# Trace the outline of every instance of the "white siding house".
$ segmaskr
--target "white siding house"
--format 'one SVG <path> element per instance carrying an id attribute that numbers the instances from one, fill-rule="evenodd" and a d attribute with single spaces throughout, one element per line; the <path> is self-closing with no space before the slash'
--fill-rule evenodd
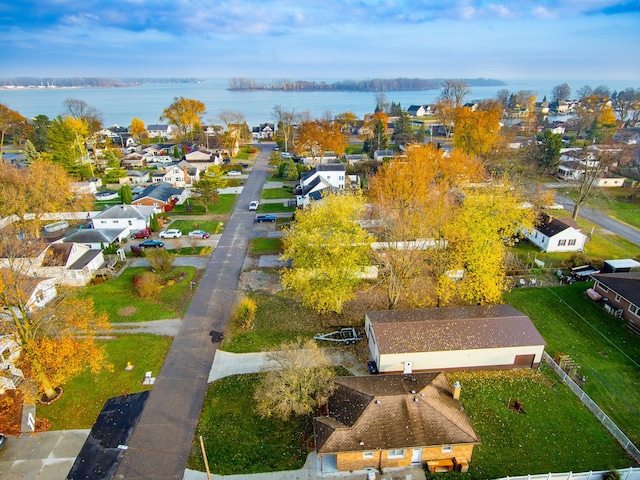
<path id="1" fill-rule="evenodd" d="M 530 231 L 526 230 L 523 232 L 528 240 L 530 241 L 544 252 L 560 252 L 583 251 L 588 236 L 581 233 L 576 223 L 571 219 L 566 219 L 560 220 L 543 213 L 539 216 L 534 228 Z"/>
<path id="2" fill-rule="evenodd" d="M 528 368 L 536 367 L 540 364 L 545 345 L 544 340 L 528 317 L 509 305 L 482 305 L 478 306 L 419 309 L 368 311 L 365 317 L 365 330 L 368 338 L 370 357 L 375 362 L 379 373 L 405 373 L 456 370 Z"/>
<path id="3" fill-rule="evenodd" d="M 308 205 L 312 200 L 316 201 L 321 199 L 323 191 L 330 188 L 341 190 L 345 188 L 346 168 L 344 164 L 340 163 L 332 164 L 319 164 L 302 176 L 300 183 L 295 190 L 296 199 L 298 207 L 303 207 Z"/>
<path id="4" fill-rule="evenodd" d="M 123 205 L 116 205 L 105 210 L 92 217 L 93 229 L 127 230 L 124 234 L 125 237 L 131 233 L 148 227 L 150 219 L 156 211 L 153 206 Z"/>

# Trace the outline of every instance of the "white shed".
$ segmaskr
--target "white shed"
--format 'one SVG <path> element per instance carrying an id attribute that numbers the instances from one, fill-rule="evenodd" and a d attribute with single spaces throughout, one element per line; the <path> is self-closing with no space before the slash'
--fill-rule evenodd
<path id="1" fill-rule="evenodd" d="M 421 309 L 368 311 L 365 317 L 365 330 L 367 334 L 371 359 L 375 361 L 379 373 L 406 373 L 457 370 L 535 368 L 540 364 L 545 345 L 545 341 L 527 316 L 513 307 L 505 304 Z"/>

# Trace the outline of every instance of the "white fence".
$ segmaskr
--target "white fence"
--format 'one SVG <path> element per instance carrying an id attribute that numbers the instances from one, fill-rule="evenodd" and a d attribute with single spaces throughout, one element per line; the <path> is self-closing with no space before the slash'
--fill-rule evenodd
<path id="1" fill-rule="evenodd" d="M 513 477 L 505 477 L 497 480 L 601 480 L 603 475 L 606 471 L 596 471 L 594 472 L 589 472 L 575 473 L 571 472 L 565 473 L 554 473 L 530 475 Z M 621 480 L 640 480 L 640 467 L 633 467 L 629 468 L 616 470 L 620 475 Z"/>
<path id="2" fill-rule="evenodd" d="M 580 400 L 603 425 L 616 440 L 635 461 L 640 463 L 640 451 L 622 431 L 602 410 L 570 377 L 567 373 L 563 371 L 551 357 L 544 351 L 543 356 L 544 361 L 550 366 L 561 379 Z M 631 478 L 640 478 L 640 476 Z"/>

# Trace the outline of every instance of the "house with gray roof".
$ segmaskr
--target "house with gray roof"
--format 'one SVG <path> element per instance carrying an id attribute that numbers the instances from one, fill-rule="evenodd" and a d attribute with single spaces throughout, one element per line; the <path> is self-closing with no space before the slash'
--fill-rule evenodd
<path id="1" fill-rule="evenodd" d="M 314 436 L 321 472 L 362 470 L 368 468 L 378 469 L 409 466 L 413 464 L 426 465 L 431 472 L 451 471 L 455 468 L 466 473 L 475 445 L 481 443 L 459 400 L 461 390 L 458 383 L 453 388 L 443 372 L 430 373 L 333 378 L 336 388 L 328 401 L 328 415 L 314 418 Z"/>
<path id="2" fill-rule="evenodd" d="M 441 371 L 528 368 L 538 368 L 546 343 L 527 315 L 506 304 L 418 309 L 367 311 L 365 317 L 365 329 L 368 339 L 370 358 L 375 362 L 379 373 L 404 373 Z"/>
<path id="3" fill-rule="evenodd" d="M 119 235 L 122 239 L 122 235 L 127 236 L 131 233 L 148 227 L 151 218 L 154 213 L 158 213 L 162 210 L 156 210 L 153 205 L 149 206 L 145 205 L 115 205 L 103 211 L 92 217 L 92 224 L 94 229 L 110 229 L 119 230 L 124 233 Z"/>
<path id="4" fill-rule="evenodd" d="M 605 299 L 605 309 L 613 314 L 619 311 L 621 317 L 627 321 L 630 329 L 640 335 L 640 272 L 624 272 L 622 273 L 603 273 L 591 275 L 595 282 L 593 289 L 601 295 Z M 612 308 L 606 309 L 607 304 Z"/>
<path id="5" fill-rule="evenodd" d="M 323 191 L 330 189 L 341 190 L 345 188 L 346 166 L 341 163 L 333 163 L 331 164 L 319 164 L 301 176 L 300 184 L 296 186 L 294 193 L 296 196 L 297 207 L 302 207 L 306 206 L 312 201 L 321 200 Z"/>
<path id="6" fill-rule="evenodd" d="M 184 203 L 187 197 L 187 192 L 185 188 L 177 188 L 165 182 L 158 182 L 145 188 L 140 194 L 138 194 L 132 202 L 132 206 L 140 207 L 145 206 L 150 207 L 157 211 L 170 211 L 174 205 Z"/>
<path id="7" fill-rule="evenodd" d="M 580 230 L 576 222 L 570 218 L 563 218 L 562 220 L 553 217 L 545 213 L 540 213 L 537 218 L 534 226 L 531 231 L 527 230 L 523 231 L 526 238 L 544 252 L 560 252 L 583 251 L 587 238 Z"/>
<path id="8" fill-rule="evenodd" d="M 128 234 L 128 228 L 106 229 L 89 229 L 79 229 L 67 235 L 57 242 L 73 242 L 79 244 L 88 246 L 91 250 L 101 250 L 112 243 L 121 241 L 127 238 Z"/>

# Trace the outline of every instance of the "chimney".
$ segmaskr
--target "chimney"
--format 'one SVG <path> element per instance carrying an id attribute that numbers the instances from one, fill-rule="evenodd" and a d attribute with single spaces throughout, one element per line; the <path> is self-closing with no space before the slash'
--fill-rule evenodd
<path id="1" fill-rule="evenodd" d="M 459 400 L 460 399 L 461 385 L 459 381 L 456 381 L 454 384 L 453 398 L 457 400 Z"/>

